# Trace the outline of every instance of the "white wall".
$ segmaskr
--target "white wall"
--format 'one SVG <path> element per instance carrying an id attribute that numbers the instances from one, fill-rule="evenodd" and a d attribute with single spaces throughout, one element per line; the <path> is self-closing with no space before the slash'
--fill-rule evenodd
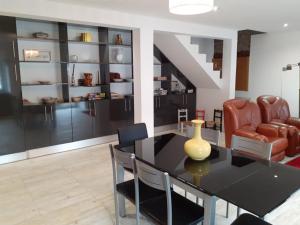
<path id="1" fill-rule="evenodd" d="M 202 54 L 206 54 L 206 61 L 211 63 L 214 55 L 214 39 L 202 38 L 196 37 L 192 37 L 191 39 L 191 43 L 193 44 L 197 44 L 199 47 L 199 53 Z"/>
<path id="2" fill-rule="evenodd" d="M 300 31 L 296 32 L 289 32 L 273 33 L 257 35 L 252 36 L 251 42 L 249 76 L 249 88 L 248 92 L 237 92 L 236 97 L 245 97 L 255 101 L 258 96 L 268 94 L 281 96 L 286 99 L 289 103 L 291 114 L 294 116 L 298 116 L 299 106 L 298 94 L 299 84 L 299 70 L 295 69 L 292 71 L 283 72 L 282 69 L 285 65 L 292 63 L 298 63 L 300 60 Z"/>

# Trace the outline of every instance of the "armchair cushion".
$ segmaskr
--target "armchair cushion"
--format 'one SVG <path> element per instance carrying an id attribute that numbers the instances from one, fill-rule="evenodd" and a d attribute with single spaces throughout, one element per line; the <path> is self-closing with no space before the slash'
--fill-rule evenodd
<path id="1" fill-rule="evenodd" d="M 300 119 L 299 118 L 291 117 L 287 119 L 286 123 L 293 126 L 298 127 L 296 128 L 300 129 Z"/>
<path id="2" fill-rule="evenodd" d="M 268 138 L 266 136 L 256 133 L 258 132 L 242 129 L 238 129 L 234 131 L 234 133 L 235 135 L 244 137 L 249 138 L 260 141 L 267 142 L 268 142 Z"/>
<path id="3" fill-rule="evenodd" d="M 271 124 L 267 124 L 261 123 L 263 124 L 259 124 L 256 131 L 257 131 L 257 133 L 264 135 L 268 137 L 282 137 L 286 138 L 287 136 L 287 128 L 278 126 Z"/>

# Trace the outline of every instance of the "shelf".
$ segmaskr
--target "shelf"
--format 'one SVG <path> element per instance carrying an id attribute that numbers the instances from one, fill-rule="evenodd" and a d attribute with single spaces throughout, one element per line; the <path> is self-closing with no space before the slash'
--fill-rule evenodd
<path id="1" fill-rule="evenodd" d="M 79 85 L 74 86 L 70 85 L 70 88 L 92 88 L 104 86 L 108 86 L 110 84 L 96 84 L 98 85 L 88 86 L 77 86 Z"/>
<path id="2" fill-rule="evenodd" d="M 98 64 L 96 65 L 102 64 L 100 62 L 90 61 L 80 61 L 82 62 L 78 61 L 76 62 L 67 62 L 70 64 Z"/>
<path id="3" fill-rule="evenodd" d="M 69 43 L 79 44 L 88 45 L 107 45 L 107 43 L 103 42 L 85 42 L 77 40 L 68 40 Z"/>
<path id="4" fill-rule="evenodd" d="M 30 84 L 21 84 L 21 86 L 49 86 L 64 85 L 68 85 L 68 83 L 57 83 L 43 84 L 37 84 L 34 83 Z"/>
<path id="5" fill-rule="evenodd" d="M 17 38 L 18 40 L 31 41 L 35 41 L 50 42 L 60 42 L 60 40 L 56 38 L 38 38 L 30 37 L 18 36 Z"/>
<path id="6" fill-rule="evenodd" d="M 153 80 L 156 82 L 173 82 L 170 80 Z"/>
<path id="7" fill-rule="evenodd" d="M 132 63 L 111 63 L 111 62 L 108 64 L 115 65 L 132 65 Z"/>
<path id="8" fill-rule="evenodd" d="M 125 44 L 120 45 L 114 44 L 109 44 L 110 47 L 117 47 L 130 48 L 132 47 L 132 45 L 128 44 L 129 45 Z"/>
<path id="9" fill-rule="evenodd" d="M 119 82 L 110 82 L 110 84 L 116 84 L 129 83 L 133 83 L 133 81 L 121 81 Z"/>
<path id="10" fill-rule="evenodd" d="M 60 64 L 67 63 L 69 62 L 54 61 L 27 61 L 21 60 L 18 62 L 23 63 L 38 63 L 53 64 Z"/>

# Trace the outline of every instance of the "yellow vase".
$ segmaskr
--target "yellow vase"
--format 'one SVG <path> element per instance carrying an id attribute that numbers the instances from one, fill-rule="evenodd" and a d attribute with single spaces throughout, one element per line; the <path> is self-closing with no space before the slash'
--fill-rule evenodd
<path id="1" fill-rule="evenodd" d="M 185 152 L 188 156 L 194 160 L 203 160 L 205 159 L 210 155 L 211 151 L 211 145 L 206 140 L 202 139 L 201 134 L 201 130 L 202 124 L 205 122 L 202 120 L 193 120 L 192 122 L 194 126 L 194 134 L 193 138 L 185 142 L 184 147 Z"/>

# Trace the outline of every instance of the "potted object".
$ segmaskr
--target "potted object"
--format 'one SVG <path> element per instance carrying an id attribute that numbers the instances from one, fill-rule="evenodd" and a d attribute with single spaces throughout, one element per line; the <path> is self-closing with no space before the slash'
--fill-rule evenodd
<path id="1" fill-rule="evenodd" d="M 195 128 L 193 138 L 185 142 L 184 146 L 184 150 L 187 155 L 194 160 L 203 160 L 207 158 L 210 155 L 211 151 L 211 145 L 206 140 L 202 139 L 201 134 L 201 130 L 202 124 L 205 122 L 202 120 L 192 120 L 192 122 Z"/>
<path id="2" fill-rule="evenodd" d="M 115 38 L 115 44 L 118 45 L 122 45 L 123 43 L 122 37 L 121 34 L 117 34 Z"/>
<path id="3" fill-rule="evenodd" d="M 84 86 L 92 86 L 92 81 L 93 77 L 92 73 L 84 73 Z"/>

